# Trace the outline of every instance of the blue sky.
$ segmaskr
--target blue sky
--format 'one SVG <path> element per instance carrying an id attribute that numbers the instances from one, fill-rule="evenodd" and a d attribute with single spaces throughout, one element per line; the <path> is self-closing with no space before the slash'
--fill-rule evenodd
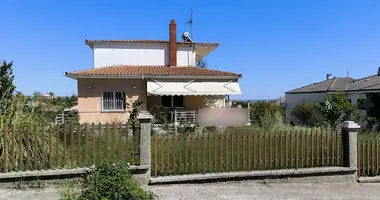
<path id="1" fill-rule="evenodd" d="M 322 81 L 327 73 L 331 73 L 335 76 L 345 76 L 348 70 L 351 77 L 357 78 L 374 74 L 380 66 L 380 0 L 368 0 L 364 1 L 352 0 L 294 0 L 280 1 L 238 0 L 234 1 L 228 0 L 212 1 L 192 0 L 194 12 L 194 40 L 201 42 L 219 42 L 221 45 L 207 57 L 209 68 L 231 71 L 244 74 L 240 82 L 244 95 L 232 97 L 236 99 L 263 99 L 280 97 L 287 91 L 314 82 Z M 35 91 L 47 92 L 52 91 L 59 95 L 70 95 L 76 92 L 76 81 L 63 76 L 63 72 L 91 68 L 92 64 L 92 53 L 90 48 L 84 44 L 84 39 L 168 39 L 168 24 L 170 19 L 176 18 L 178 33 L 190 28 L 184 24 L 189 18 L 191 0 L 156 0 L 134 1 L 127 0 L 113 1 L 96 1 L 50 0 L 22 1 L 0 1 L 0 22 L 1 26 L 0 37 L 0 60 L 14 61 L 14 68 L 17 89 L 27 94 L 31 94 Z"/>

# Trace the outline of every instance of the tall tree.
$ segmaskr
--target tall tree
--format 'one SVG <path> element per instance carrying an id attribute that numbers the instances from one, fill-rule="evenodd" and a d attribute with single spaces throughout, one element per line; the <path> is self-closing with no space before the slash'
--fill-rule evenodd
<path id="1" fill-rule="evenodd" d="M 14 84 L 14 79 L 13 70 L 12 65 L 13 67 L 13 62 L 8 63 L 4 60 L 1 65 L 0 68 L 0 99 L 0 114 L 2 115 L 6 115 L 9 110 L 10 105 L 11 107 L 12 98 L 16 88 Z"/>

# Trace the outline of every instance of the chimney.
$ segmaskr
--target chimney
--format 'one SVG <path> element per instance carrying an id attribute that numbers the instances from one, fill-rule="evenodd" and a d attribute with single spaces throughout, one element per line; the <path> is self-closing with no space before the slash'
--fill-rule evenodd
<path id="1" fill-rule="evenodd" d="M 176 30 L 176 23 L 174 19 L 173 18 L 170 22 L 169 27 L 169 66 L 177 66 L 177 47 Z"/>
<path id="2" fill-rule="evenodd" d="M 326 80 L 328 80 L 332 78 L 332 74 L 326 74 Z"/>

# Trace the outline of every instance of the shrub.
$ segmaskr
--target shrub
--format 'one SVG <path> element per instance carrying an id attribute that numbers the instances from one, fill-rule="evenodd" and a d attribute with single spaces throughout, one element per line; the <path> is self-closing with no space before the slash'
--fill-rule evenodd
<path id="1" fill-rule="evenodd" d="M 155 199 L 153 194 L 142 189 L 136 182 L 132 180 L 131 174 L 129 170 L 129 165 L 123 162 L 118 162 L 114 163 L 110 162 L 103 162 L 88 176 L 84 185 L 83 192 L 79 199 L 88 200 L 105 199 L 114 200 L 125 199 L 138 200 Z"/>
<path id="2" fill-rule="evenodd" d="M 316 115 L 315 108 L 309 104 L 303 103 L 295 106 L 291 113 L 292 116 L 294 116 L 299 124 L 305 126 L 313 126 L 315 125 Z"/>
<path id="3" fill-rule="evenodd" d="M 315 106 L 319 112 L 320 116 L 322 117 L 321 119 L 325 121 L 330 127 L 334 129 L 342 122 L 348 120 L 358 121 L 359 115 L 359 110 L 357 106 L 350 103 L 348 99 L 344 93 L 331 93 L 333 94 L 328 94 L 324 102 L 315 105 Z"/>
<path id="4" fill-rule="evenodd" d="M 253 126 L 254 125 L 260 127 L 260 128 L 269 129 L 273 128 L 281 124 L 283 124 L 284 120 L 284 110 L 282 106 L 271 102 L 256 102 L 251 104 L 250 113 L 250 118 Z"/>

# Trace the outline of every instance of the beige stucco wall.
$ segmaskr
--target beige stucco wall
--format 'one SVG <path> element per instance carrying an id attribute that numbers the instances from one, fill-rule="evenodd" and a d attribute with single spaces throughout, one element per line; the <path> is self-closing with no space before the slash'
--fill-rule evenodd
<path id="1" fill-rule="evenodd" d="M 90 123 L 94 122 L 96 123 L 100 122 L 103 123 L 110 122 L 108 123 L 117 122 L 125 122 L 129 119 L 129 115 L 127 111 L 121 112 L 102 112 L 101 95 L 101 91 L 125 91 L 126 93 L 127 109 L 129 106 L 127 105 L 137 100 L 146 102 L 146 83 L 140 79 L 78 79 L 78 110 L 80 118 L 80 123 Z M 138 109 L 146 109 L 146 103 L 145 103 Z M 92 91 L 89 90 L 90 85 L 92 87 Z"/>

